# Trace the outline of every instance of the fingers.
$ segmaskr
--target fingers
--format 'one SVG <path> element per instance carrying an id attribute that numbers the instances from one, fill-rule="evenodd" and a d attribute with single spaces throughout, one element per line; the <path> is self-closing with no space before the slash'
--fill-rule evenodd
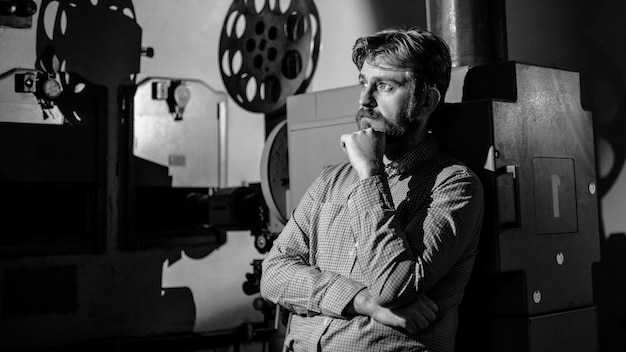
<path id="1" fill-rule="evenodd" d="M 425 295 L 424 296 L 423 294 L 419 296 L 419 301 L 423 304 L 429 308 L 435 313 L 439 312 L 438 311 L 438 307 L 434 301 Z"/>
<path id="2" fill-rule="evenodd" d="M 425 320 L 429 324 L 435 321 L 436 320 L 436 316 L 435 312 L 428 307 L 426 306 L 418 306 L 417 309 L 417 314 Z"/>
<path id="3" fill-rule="evenodd" d="M 420 330 L 428 328 L 432 323 L 436 321 L 436 314 L 438 310 L 436 303 L 425 295 L 421 295 L 417 301 L 406 307 L 405 316 L 406 317 L 405 328 L 409 334 L 413 334 Z"/>
<path id="4" fill-rule="evenodd" d="M 359 138 L 359 135 L 362 134 L 363 130 L 359 130 L 351 133 L 341 135 L 340 139 L 342 150 L 343 148 L 344 152 L 348 153 L 348 149 L 352 148 L 357 138 Z"/>
<path id="5" fill-rule="evenodd" d="M 351 137 L 350 136 L 349 134 L 343 134 L 345 135 L 341 135 L 340 141 L 342 150 L 346 153 L 347 153 L 346 144 L 347 140 Z"/>
<path id="6" fill-rule="evenodd" d="M 408 321 L 409 319 L 416 325 L 418 329 L 425 329 L 429 327 L 431 323 L 432 323 L 436 320 L 436 316 L 434 312 L 429 308 L 423 305 L 416 305 L 410 313 Z"/>
<path id="7" fill-rule="evenodd" d="M 420 328 L 418 326 L 412 319 L 407 319 L 405 323 L 406 326 L 403 328 L 410 334 L 414 334 L 418 332 Z"/>
<path id="8" fill-rule="evenodd" d="M 436 318 L 436 314 L 438 311 L 438 307 L 434 301 L 425 295 L 420 295 L 418 299 L 418 303 L 416 307 L 420 312 L 429 322 L 433 322 Z"/>
<path id="9" fill-rule="evenodd" d="M 340 140 L 342 149 L 348 153 L 352 149 L 357 149 L 366 150 L 373 153 L 382 152 L 385 144 L 386 137 L 385 133 L 377 131 L 371 128 L 360 130 L 350 133 L 341 135 Z"/>
<path id="10" fill-rule="evenodd" d="M 424 315 L 418 314 L 412 316 L 415 324 L 418 328 L 419 329 L 425 329 L 429 326 L 431 321 L 427 320 L 427 319 Z"/>
<path id="11" fill-rule="evenodd" d="M 406 319 L 404 323 L 405 323 L 404 329 L 410 334 L 414 334 L 421 330 L 426 329 L 430 325 L 430 321 L 423 315 L 422 315 L 417 312 L 413 312 L 415 313 L 409 315 Z"/>
<path id="12" fill-rule="evenodd" d="M 435 302 L 424 296 L 407 305 L 393 309 L 377 306 L 378 308 L 372 311 L 373 313 L 368 315 L 380 323 L 392 327 L 401 329 L 405 331 L 409 334 L 415 334 L 420 330 L 427 329 L 432 323 L 436 321 L 436 314 L 438 308 Z"/>

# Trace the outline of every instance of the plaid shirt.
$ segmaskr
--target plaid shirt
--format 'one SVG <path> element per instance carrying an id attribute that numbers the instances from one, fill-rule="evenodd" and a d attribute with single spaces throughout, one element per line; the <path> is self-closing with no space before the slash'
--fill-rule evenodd
<path id="1" fill-rule="evenodd" d="M 480 181 L 469 169 L 440 150 L 434 138 L 430 137 L 417 148 L 386 167 L 386 175 L 378 175 L 361 180 L 349 163 L 325 168 L 303 197 L 263 263 L 261 289 L 263 297 L 290 310 L 293 314 L 285 344 L 295 351 L 453 351 L 458 319 L 458 307 L 474 263 L 483 211 L 483 195 Z M 342 315 L 343 310 L 359 291 L 367 287 L 381 305 L 406 304 L 423 292 L 439 305 L 438 319 L 427 328 L 413 335 L 385 326 L 366 316 L 348 317 Z"/>

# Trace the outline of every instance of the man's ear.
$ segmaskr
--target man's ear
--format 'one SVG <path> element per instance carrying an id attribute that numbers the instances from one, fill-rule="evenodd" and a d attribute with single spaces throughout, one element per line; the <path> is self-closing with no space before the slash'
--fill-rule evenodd
<path id="1" fill-rule="evenodd" d="M 424 100 L 422 108 L 429 116 L 435 109 L 439 103 L 442 98 L 440 93 L 437 88 L 433 87 L 429 87 L 425 92 L 424 96 Z"/>

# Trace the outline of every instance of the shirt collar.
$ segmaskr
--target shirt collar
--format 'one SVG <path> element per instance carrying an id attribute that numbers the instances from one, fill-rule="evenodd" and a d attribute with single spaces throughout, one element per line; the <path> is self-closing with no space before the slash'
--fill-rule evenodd
<path id="1" fill-rule="evenodd" d="M 402 175 L 411 172 L 420 165 L 432 159 L 435 155 L 440 150 L 437 142 L 435 138 L 429 135 L 429 136 L 417 146 L 398 159 L 390 162 L 385 166 L 385 170 L 389 176 L 396 174 L 396 173 Z"/>

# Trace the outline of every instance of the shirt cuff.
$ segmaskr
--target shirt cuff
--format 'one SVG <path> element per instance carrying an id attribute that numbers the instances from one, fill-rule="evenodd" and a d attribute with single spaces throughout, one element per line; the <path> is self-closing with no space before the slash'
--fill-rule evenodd
<path id="1" fill-rule="evenodd" d="M 367 211 L 372 207 L 379 206 L 383 209 L 394 209 L 393 199 L 385 176 L 381 175 L 375 175 L 362 180 L 357 183 L 350 196 L 350 202 L 355 206 L 357 211 Z"/>
<path id="2" fill-rule="evenodd" d="M 322 315 L 341 318 L 345 308 L 359 292 L 366 288 L 366 286 L 350 279 L 343 277 L 339 277 L 327 290 L 322 301 L 320 303 L 320 308 Z"/>

